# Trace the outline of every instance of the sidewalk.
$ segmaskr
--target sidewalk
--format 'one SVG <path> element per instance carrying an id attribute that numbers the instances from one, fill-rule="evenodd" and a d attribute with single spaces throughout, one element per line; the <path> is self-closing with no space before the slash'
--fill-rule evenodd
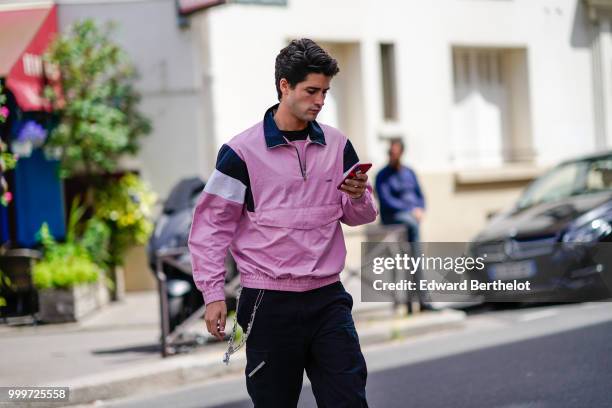
<path id="1" fill-rule="evenodd" d="M 166 388 L 242 371 L 245 363 L 244 353 L 239 352 L 233 356 L 230 365 L 226 366 L 221 362 L 226 343 L 210 342 L 188 354 L 176 355 L 165 359 L 161 358 L 159 350 L 159 305 L 156 291 L 128 293 L 122 302 L 116 302 L 80 322 L 57 325 L 23 326 L 10 326 L 0 325 L 0 347 L 2 354 L 0 373 L 0 386 L 41 386 L 45 385 L 66 386 L 71 388 L 71 405 L 145 392 L 152 389 Z M 407 318 L 400 318 L 393 314 L 388 304 L 368 304 L 356 302 L 354 309 L 354 317 L 362 346 L 421 333 L 455 328 L 461 325 L 466 316 L 463 312 L 452 310 L 426 312 Z M 204 334 L 203 322 L 192 328 Z M 66 406 L 64 403 L 44 406 Z M 226 325 L 231 329 L 231 321 Z"/>

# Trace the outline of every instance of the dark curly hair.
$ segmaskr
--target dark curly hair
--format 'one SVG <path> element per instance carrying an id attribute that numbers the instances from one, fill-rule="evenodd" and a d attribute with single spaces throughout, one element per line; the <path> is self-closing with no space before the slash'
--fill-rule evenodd
<path id="1" fill-rule="evenodd" d="M 315 42 L 306 38 L 293 40 L 287 47 L 282 49 L 276 58 L 275 67 L 275 75 L 276 87 L 279 101 L 281 100 L 280 79 L 285 78 L 292 89 L 300 82 L 304 81 L 309 73 L 321 73 L 327 76 L 332 77 L 339 72 L 337 61 L 333 58 Z"/>

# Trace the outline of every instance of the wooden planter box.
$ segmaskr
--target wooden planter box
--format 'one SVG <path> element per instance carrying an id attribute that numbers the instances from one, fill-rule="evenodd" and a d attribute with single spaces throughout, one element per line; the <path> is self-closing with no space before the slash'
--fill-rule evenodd
<path id="1" fill-rule="evenodd" d="M 102 282 L 81 285 L 68 289 L 45 289 L 39 290 L 39 319 L 44 322 L 50 323 L 71 322 L 76 321 L 107 304 L 110 300 L 109 292 Z"/>

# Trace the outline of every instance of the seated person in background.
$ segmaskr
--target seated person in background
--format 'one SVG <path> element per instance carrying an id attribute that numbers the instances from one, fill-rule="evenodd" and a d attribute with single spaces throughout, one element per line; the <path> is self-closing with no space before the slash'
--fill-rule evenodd
<path id="1" fill-rule="evenodd" d="M 420 224 L 424 216 L 425 200 L 417 178 L 415 172 L 410 168 L 401 164 L 401 157 L 404 151 L 404 145 L 401 139 L 394 139 L 390 141 L 389 156 L 389 164 L 380 171 L 376 177 L 375 187 L 380 204 L 379 209 L 383 225 L 396 224 L 404 224 L 406 228 L 406 239 L 410 244 L 413 256 L 420 256 L 420 233 L 419 235 Z M 424 295 L 418 290 L 416 294 L 420 305 L 420 310 L 427 309 L 428 305 L 424 301 Z M 413 277 L 418 281 L 422 279 L 422 272 L 419 268 Z M 411 298 L 407 299 L 408 312 L 412 313 Z"/>
<path id="2" fill-rule="evenodd" d="M 407 228 L 407 241 L 412 242 L 420 242 L 419 227 L 424 216 L 425 200 L 416 175 L 412 169 L 401 164 L 401 157 L 404 151 L 404 145 L 401 139 L 393 139 L 390 144 L 389 153 L 389 164 L 377 174 L 375 185 L 378 198 L 380 202 L 380 211 L 382 223 L 386 225 L 391 224 L 405 224 Z"/>

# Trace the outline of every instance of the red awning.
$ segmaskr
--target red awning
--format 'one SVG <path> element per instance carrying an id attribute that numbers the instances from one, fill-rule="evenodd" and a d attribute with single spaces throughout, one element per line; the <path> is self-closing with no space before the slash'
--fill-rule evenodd
<path id="1" fill-rule="evenodd" d="M 21 6 L 18 4 L 14 5 L 0 5 L 0 77 L 6 78 L 6 85 L 14 94 L 21 109 L 25 111 L 50 110 L 50 106 L 42 99 L 42 93 L 45 81 L 42 56 L 57 32 L 57 14 L 55 5 L 50 3 L 42 5 Z"/>
<path id="2" fill-rule="evenodd" d="M 227 0 L 178 0 L 177 5 L 180 15 L 188 15 L 193 13 L 210 7 L 227 3 Z"/>

